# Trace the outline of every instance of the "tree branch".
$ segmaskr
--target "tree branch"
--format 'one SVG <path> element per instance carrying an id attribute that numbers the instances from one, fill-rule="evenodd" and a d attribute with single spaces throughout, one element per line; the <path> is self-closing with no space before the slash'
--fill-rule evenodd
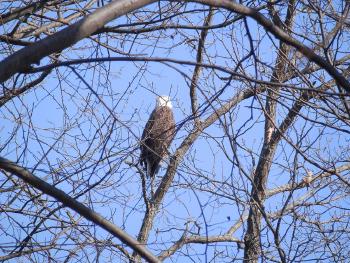
<path id="1" fill-rule="evenodd" d="M 38 64 L 41 59 L 49 55 L 63 50 L 68 47 L 89 36 L 112 20 L 132 11 L 140 8 L 148 4 L 155 2 L 155 0 L 116 0 L 98 9 L 93 13 L 62 30 L 32 45 L 22 49 L 9 56 L 0 62 L 0 82 L 4 82 L 16 73 L 27 71 L 31 66 L 33 64 Z"/>
<path id="2" fill-rule="evenodd" d="M 203 4 L 226 9 L 240 14 L 248 16 L 264 27 L 267 31 L 271 33 L 277 38 L 283 42 L 294 47 L 311 61 L 315 63 L 319 66 L 323 68 L 335 79 L 337 83 L 341 86 L 350 94 L 350 82 L 332 65 L 323 58 L 315 53 L 312 49 L 308 47 L 296 39 L 289 35 L 282 29 L 277 26 L 254 8 L 250 8 L 248 7 L 229 0 L 215 1 L 217 0 L 191 0 L 191 1 Z"/>
<path id="3" fill-rule="evenodd" d="M 0 169 L 10 172 L 14 174 L 32 186 L 40 190 L 46 194 L 56 199 L 61 202 L 66 206 L 70 208 L 88 220 L 98 225 L 108 232 L 119 239 L 124 243 L 133 249 L 145 259 L 150 262 L 160 262 L 160 260 L 151 253 L 145 246 L 141 244 L 121 229 L 104 218 L 100 215 L 79 202 L 62 191 L 56 188 L 44 181 L 34 175 L 27 170 L 20 166 L 4 158 L 0 157 Z"/>

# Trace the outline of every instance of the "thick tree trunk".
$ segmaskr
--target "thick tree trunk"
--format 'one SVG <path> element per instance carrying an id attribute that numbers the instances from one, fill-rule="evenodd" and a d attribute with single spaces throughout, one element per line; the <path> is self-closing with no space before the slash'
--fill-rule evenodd
<path id="1" fill-rule="evenodd" d="M 247 231 L 244 239 L 245 245 L 244 258 L 244 262 L 257 262 L 261 252 L 260 245 L 260 229 L 263 206 L 265 199 L 266 182 L 268 177 L 271 165 L 278 143 L 282 136 L 274 136 L 278 133 L 275 122 L 276 116 L 276 106 L 279 93 L 278 87 L 274 89 L 268 89 L 267 94 L 265 114 L 265 129 L 263 149 L 261 150 L 259 161 L 254 173 L 253 182 L 250 200 L 250 209 L 247 224 Z M 274 72 L 270 80 L 277 82 L 281 80 L 285 70 L 285 58 L 289 49 L 285 44 L 281 44 L 278 55 Z"/>
<path id="2" fill-rule="evenodd" d="M 263 205 L 265 198 L 265 192 L 266 182 L 269 172 L 276 147 L 273 145 L 266 144 L 265 151 L 263 148 L 263 155 L 259 158 L 264 160 L 258 163 L 254 177 L 252 191 L 251 195 L 250 204 L 251 205 L 247 222 L 247 230 L 246 234 L 244 238 L 245 245 L 244 258 L 244 262 L 257 262 L 259 257 L 261 253 L 260 244 L 260 229 L 262 214 Z"/>
<path id="3" fill-rule="evenodd" d="M 250 200 L 250 209 L 247 224 L 247 231 L 244 238 L 245 245 L 244 256 L 244 262 L 250 263 L 257 262 L 261 254 L 260 233 L 262 214 L 264 207 L 266 184 L 272 162 L 278 143 L 282 137 L 280 133 L 286 131 L 277 130 L 275 121 L 276 119 L 276 111 L 277 99 L 279 95 L 279 88 L 274 89 L 272 88 L 267 90 L 267 94 L 265 114 L 265 127 L 264 142 L 257 167 L 254 174 L 253 182 Z M 270 80 L 277 82 L 281 82 L 285 73 L 288 71 L 286 59 L 291 48 L 282 41 L 280 45 L 274 71 Z M 288 31 L 292 27 L 294 15 L 295 1 L 291 0 L 289 5 L 284 24 L 281 23 L 276 11 L 273 6 L 269 6 L 269 11 L 274 23 L 280 27 L 284 27 Z"/>

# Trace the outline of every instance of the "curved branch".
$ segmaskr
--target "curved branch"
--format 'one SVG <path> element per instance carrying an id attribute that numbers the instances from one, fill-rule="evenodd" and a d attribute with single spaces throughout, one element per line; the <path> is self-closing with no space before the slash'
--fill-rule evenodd
<path id="1" fill-rule="evenodd" d="M 103 62 L 115 61 L 132 62 L 157 62 L 164 63 L 168 62 L 183 65 L 196 66 L 204 68 L 214 69 L 228 74 L 231 76 L 233 76 L 232 79 L 241 79 L 263 85 L 267 85 L 277 87 L 282 87 L 295 88 L 295 85 L 278 82 L 260 80 L 250 76 L 239 73 L 229 68 L 215 64 L 201 63 L 196 62 L 188 60 L 182 60 L 173 58 L 159 57 L 130 56 L 130 57 L 124 56 L 126 57 L 105 57 L 95 58 L 79 59 L 75 59 L 67 61 L 58 62 L 35 68 L 30 69 L 27 73 L 36 73 L 44 71 L 55 68 L 66 66 L 76 65 L 84 63 Z"/>
<path id="2" fill-rule="evenodd" d="M 155 256 L 143 245 L 130 236 L 120 228 L 113 224 L 109 221 L 105 219 L 100 215 L 79 202 L 62 191 L 56 188 L 37 177 L 22 167 L 4 158 L 0 157 L 0 169 L 10 172 L 14 174 L 32 186 L 40 190 L 46 194 L 56 199 L 61 202 L 66 206 L 70 208 L 88 220 L 98 225 L 108 232 L 119 239 L 124 243 L 136 251 L 140 255 L 145 259 L 150 262 L 160 262 L 160 260 Z"/>

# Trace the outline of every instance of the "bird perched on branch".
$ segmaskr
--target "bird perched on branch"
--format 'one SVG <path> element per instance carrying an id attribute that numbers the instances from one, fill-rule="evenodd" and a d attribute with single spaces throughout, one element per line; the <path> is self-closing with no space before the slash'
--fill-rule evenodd
<path id="1" fill-rule="evenodd" d="M 306 169 L 306 174 L 304 178 L 303 179 L 303 183 L 307 188 L 308 189 L 313 179 L 313 173 L 311 171 L 307 170 Z"/>
<path id="2" fill-rule="evenodd" d="M 147 172 L 147 176 L 153 178 L 159 169 L 160 163 L 165 156 L 167 155 L 169 147 L 174 137 L 175 131 L 175 123 L 173 114 L 172 109 L 172 105 L 169 96 L 159 96 L 156 100 L 156 106 L 151 114 L 143 132 L 141 140 L 141 149 L 140 162 L 141 164 Z"/>

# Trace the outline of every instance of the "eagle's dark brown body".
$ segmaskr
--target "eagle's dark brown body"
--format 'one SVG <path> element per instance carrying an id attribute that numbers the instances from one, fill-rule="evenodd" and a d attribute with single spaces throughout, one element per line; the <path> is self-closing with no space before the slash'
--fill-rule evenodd
<path id="1" fill-rule="evenodd" d="M 152 178 L 158 171 L 161 160 L 167 155 L 168 149 L 174 137 L 175 129 L 175 123 L 173 113 L 171 108 L 167 106 L 157 106 L 153 111 L 145 127 L 141 140 L 141 151 L 140 162 L 143 166 L 147 172 L 147 175 Z"/>

